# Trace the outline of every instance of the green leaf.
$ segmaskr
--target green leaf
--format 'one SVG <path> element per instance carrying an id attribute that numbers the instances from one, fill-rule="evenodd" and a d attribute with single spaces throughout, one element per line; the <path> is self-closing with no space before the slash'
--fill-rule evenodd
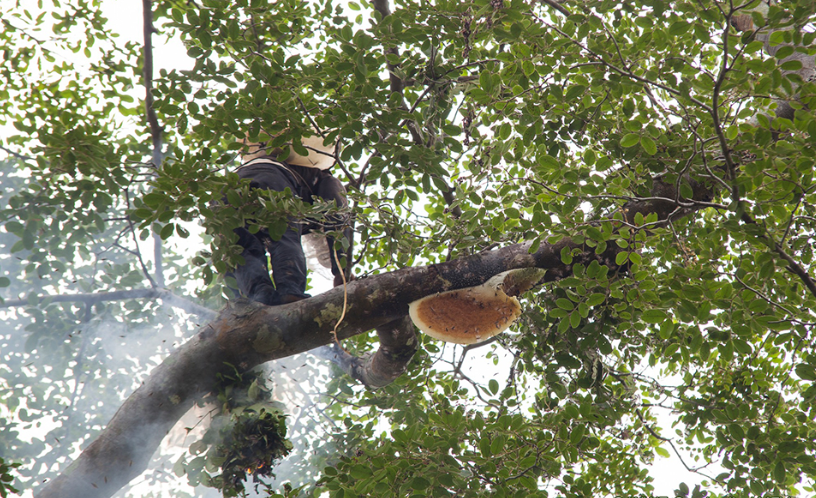
<path id="1" fill-rule="evenodd" d="M 669 28 L 669 34 L 673 36 L 679 36 L 684 34 L 688 32 L 692 26 L 691 22 L 684 20 L 680 20 L 682 21 L 677 21 L 673 23 Z"/>
<path id="2" fill-rule="evenodd" d="M 795 366 L 795 374 L 803 380 L 810 381 L 816 381 L 816 366 L 809 364 L 800 363 Z"/>
<path id="3" fill-rule="evenodd" d="M 161 239 L 163 240 L 167 240 L 173 233 L 175 229 L 175 224 L 171 223 L 168 223 L 162 227 L 159 233 Z"/>
<path id="4" fill-rule="evenodd" d="M 560 252 L 561 260 L 564 264 L 571 264 L 573 259 L 570 249 L 566 247 L 563 247 Z"/>
<path id="5" fill-rule="evenodd" d="M 496 436 L 491 443 L 491 454 L 496 455 L 503 451 L 505 447 L 505 441 L 504 437 L 500 436 Z"/>
<path id="6" fill-rule="evenodd" d="M 372 473 L 371 468 L 361 465 L 355 465 L 349 470 L 349 474 L 355 479 L 365 479 L 371 477 Z"/>
<path id="7" fill-rule="evenodd" d="M 167 201 L 167 196 L 163 194 L 156 192 L 150 192 L 152 193 L 145 194 L 142 200 L 146 206 L 155 208 L 159 206 L 163 202 Z"/>
<path id="8" fill-rule="evenodd" d="M 773 470 L 773 474 L 774 478 L 778 483 L 783 484 L 786 482 L 786 470 L 785 465 L 783 461 L 778 461 L 775 465 Z"/>
<path id="9" fill-rule="evenodd" d="M 799 71 L 802 67 L 802 62 L 798 60 L 792 60 L 784 62 L 780 65 L 780 69 L 784 71 Z"/>
<path id="10" fill-rule="evenodd" d="M 662 323 L 667 319 L 667 315 L 664 311 L 656 309 L 651 309 L 643 312 L 641 318 L 644 322 L 653 324 Z"/>
<path id="11" fill-rule="evenodd" d="M 631 133 L 626 135 L 621 139 L 620 143 L 622 147 L 631 147 L 637 145 L 640 141 L 640 134 Z"/>
<path id="12" fill-rule="evenodd" d="M 484 458 L 490 458 L 492 454 L 491 451 L 491 442 L 488 438 L 484 437 L 479 440 L 479 446 L 480 452 Z"/>
<path id="13" fill-rule="evenodd" d="M 155 210 L 144 208 L 140 208 L 135 210 L 132 214 L 134 221 L 144 220 L 148 220 L 155 214 Z"/>
<path id="14" fill-rule="evenodd" d="M 493 395 L 497 394 L 499 389 L 499 385 L 497 381 L 494 379 L 490 379 L 488 383 L 488 386 L 490 391 Z"/>
<path id="15" fill-rule="evenodd" d="M 571 327 L 575 329 L 577 329 L 579 326 L 581 322 L 581 316 L 580 312 L 578 310 L 571 312 L 569 322 Z"/>
<path id="16" fill-rule="evenodd" d="M 422 477 L 418 476 L 413 479 L 411 483 L 411 488 L 415 490 L 424 490 L 430 487 L 430 482 L 426 479 Z"/>
<path id="17" fill-rule="evenodd" d="M 592 293 L 587 299 L 586 304 L 591 307 L 596 306 L 602 303 L 606 300 L 606 295 L 599 293 Z"/>
<path id="18" fill-rule="evenodd" d="M 650 155 L 655 155 L 657 152 L 657 146 L 653 139 L 645 135 L 640 138 L 641 144 L 646 152 Z"/>
<path id="19" fill-rule="evenodd" d="M 583 438 L 585 434 L 585 426 L 579 424 L 574 427 L 570 435 L 570 441 L 573 445 L 577 445 Z"/>
<path id="20" fill-rule="evenodd" d="M 575 99 L 582 95 L 586 91 L 586 87 L 581 85 L 575 85 L 570 87 L 567 91 L 565 95 L 565 100 L 570 101 Z"/>

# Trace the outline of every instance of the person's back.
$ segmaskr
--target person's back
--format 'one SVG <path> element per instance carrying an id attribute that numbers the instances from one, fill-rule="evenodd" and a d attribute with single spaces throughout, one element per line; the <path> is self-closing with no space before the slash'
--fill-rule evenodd
<path id="1" fill-rule="evenodd" d="M 309 297 L 305 292 L 306 282 L 306 262 L 301 243 L 301 236 L 314 228 L 322 228 L 328 231 L 342 230 L 349 242 L 349 251 L 337 250 L 337 257 L 331 257 L 332 272 L 335 278 L 335 285 L 339 285 L 344 280 L 337 262 L 346 259 L 351 247 L 351 228 L 344 221 L 335 217 L 318 227 L 306 223 L 302 220 L 292 219 L 282 237 L 277 240 L 271 238 L 267 230 L 263 229 L 254 234 L 245 228 L 236 229 L 245 263 L 237 267 L 232 273 L 237 282 L 237 293 L 253 300 L 269 305 L 287 304 Z M 310 152 L 307 157 L 290 150 L 285 162 L 277 159 L 282 153 L 281 149 L 266 150 L 266 143 L 245 143 L 249 149 L 249 153 L 243 156 L 243 164 L 235 171 L 240 177 L 250 180 L 250 187 L 282 192 L 288 187 L 293 194 L 306 202 L 311 203 L 315 197 L 335 202 L 338 208 L 348 207 L 343 186 L 328 170 L 335 162 L 333 147 L 324 146 L 321 137 L 303 137 L 303 144 Z M 334 251 L 334 238 L 326 237 L 330 252 Z M 267 251 L 273 272 L 270 278 Z"/>

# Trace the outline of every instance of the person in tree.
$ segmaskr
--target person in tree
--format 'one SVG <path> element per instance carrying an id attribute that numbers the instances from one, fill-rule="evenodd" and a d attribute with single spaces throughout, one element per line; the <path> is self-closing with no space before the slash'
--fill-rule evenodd
<path id="1" fill-rule="evenodd" d="M 237 294 L 267 305 L 278 305 L 291 303 L 310 297 L 306 292 L 306 261 L 301 242 L 302 235 L 318 228 L 328 231 L 342 231 L 348 243 L 348 249 L 335 249 L 334 237 L 326 236 L 335 287 L 343 284 L 342 271 L 338 263 L 348 259 L 351 249 L 352 233 L 347 217 L 329 216 L 324 224 L 310 223 L 304 220 L 290 219 L 286 231 L 279 240 L 273 239 L 265 228 L 253 234 L 245 227 L 234 230 L 239 238 L 238 243 L 243 249 L 244 264 L 237 266 L 231 274 L 237 282 Z M 250 180 L 250 187 L 282 192 L 288 187 L 297 198 L 312 204 L 316 197 L 336 204 L 339 209 L 348 207 L 345 188 L 328 170 L 335 164 L 334 147 L 324 145 L 321 137 L 313 135 L 302 137 L 301 143 L 309 152 L 307 156 L 300 155 L 290 146 L 289 154 L 282 160 L 284 150 L 280 148 L 267 148 L 267 142 L 254 143 L 244 140 L 248 152 L 242 156 L 242 165 L 235 171 L 240 177 Z M 267 252 L 271 263 L 272 278 L 267 258 Z"/>

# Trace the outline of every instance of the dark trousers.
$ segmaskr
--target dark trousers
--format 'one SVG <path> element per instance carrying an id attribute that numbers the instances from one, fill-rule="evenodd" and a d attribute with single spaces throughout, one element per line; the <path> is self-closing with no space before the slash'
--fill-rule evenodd
<path id="1" fill-rule="evenodd" d="M 243 247 L 244 264 L 237 267 L 232 274 L 237 282 L 237 294 L 268 305 L 275 305 L 310 296 L 305 294 L 306 282 L 306 262 L 301 243 L 301 236 L 313 229 L 321 228 L 327 231 L 343 230 L 344 234 L 349 242 L 349 252 L 338 248 L 337 257 L 342 260 L 350 253 L 351 231 L 347 221 L 334 218 L 321 225 L 309 224 L 301 220 L 290 219 L 287 230 L 279 240 L 273 240 L 265 228 L 252 235 L 245 227 L 234 230 L 239 237 L 238 244 Z M 344 186 L 327 171 L 288 165 L 284 168 L 270 163 L 261 163 L 239 168 L 238 175 L 251 180 L 250 187 L 282 192 L 287 188 L 304 201 L 311 203 L 314 196 L 336 203 L 338 207 L 347 207 Z M 335 242 L 332 237 L 326 237 L 332 259 L 332 273 L 337 276 L 340 270 L 333 256 Z M 272 277 L 270 277 L 267 253 L 272 267 Z"/>

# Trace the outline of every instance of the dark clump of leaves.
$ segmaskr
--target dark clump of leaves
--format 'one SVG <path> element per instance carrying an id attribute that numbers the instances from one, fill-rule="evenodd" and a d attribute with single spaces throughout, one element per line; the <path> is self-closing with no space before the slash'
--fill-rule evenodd
<path id="1" fill-rule="evenodd" d="M 201 485 L 219 489 L 224 497 L 246 496 L 245 483 L 251 476 L 254 484 L 270 491 L 269 484 L 262 481 L 261 477 L 275 477 L 274 466 L 293 449 L 293 444 L 286 438 L 287 430 L 283 405 L 272 400 L 272 390 L 268 384 L 270 379 L 260 370 L 241 372 L 234 368 L 233 372 L 219 375 L 215 390 L 201 402 L 215 408 L 208 428 L 199 440 L 190 445 L 191 461 L 184 457 L 180 458 L 174 469 L 178 476 L 187 475 L 191 486 Z"/>
<path id="2" fill-rule="evenodd" d="M 228 432 L 218 450 L 225 455 L 220 478 L 222 492 L 225 497 L 241 495 L 244 491 L 244 483 L 251 474 L 254 482 L 259 482 L 258 477 L 274 477 L 273 468 L 275 462 L 288 455 L 292 448 L 292 443 L 285 438 L 286 432 L 285 415 L 279 412 L 261 409 L 260 412 L 246 411 L 237 416 L 233 425 L 222 429 Z"/>
<path id="3" fill-rule="evenodd" d="M 0 497 L 4 498 L 9 496 L 9 493 L 17 493 L 21 492 L 10 484 L 15 479 L 11 474 L 11 470 L 15 469 L 21 465 L 20 463 L 6 463 L 3 458 L 0 458 Z"/>

